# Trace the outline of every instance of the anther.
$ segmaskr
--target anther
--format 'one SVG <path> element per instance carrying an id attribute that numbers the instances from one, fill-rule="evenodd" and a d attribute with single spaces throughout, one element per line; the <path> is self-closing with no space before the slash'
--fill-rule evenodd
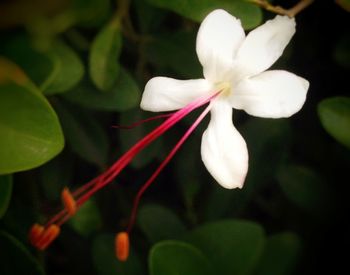
<path id="1" fill-rule="evenodd" d="M 32 245 L 35 246 L 37 242 L 38 242 L 42 235 L 44 231 L 44 227 L 42 225 L 35 223 L 31 228 L 29 234 L 29 240 Z"/>
<path id="2" fill-rule="evenodd" d="M 75 199 L 74 200 L 73 196 L 67 187 L 65 187 L 62 192 L 61 195 L 62 202 L 69 215 L 72 216 L 76 213 L 77 209 L 77 207 Z"/>
<path id="3" fill-rule="evenodd" d="M 128 259 L 129 253 L 129 237 L 128 233 L 124 232 L 120 232 L 116 235 L 115 240 L 115 252 L 116 256 L 119 261 L 125 261 Z"/>
<path id="4" fill-rule="evenodd" d="M 60 232 L 60 227 L 55 224 L 52 224 L 42 233 L 41 237 L 35 244 L 35 245 L 39 250 L 43 250 L 45 249 L 50 245 L 52 241 L 56 239 Z"/>

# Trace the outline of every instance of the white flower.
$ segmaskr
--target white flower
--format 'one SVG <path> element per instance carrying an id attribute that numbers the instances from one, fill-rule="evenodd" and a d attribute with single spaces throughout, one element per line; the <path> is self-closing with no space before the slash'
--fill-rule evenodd
<path id="1" fill-rule="evenodd" d="M 239 20 L 223 10 L 214 10 L 203 20 L 198 32 L 196 49 L 199 60 L 203 67 L 204 79 L 180 80 L 164 77 L 151 78 L 145 87 L 141 103 L 141 108 L 150 111 L 168 111 L 180 109 L 200 97 L 212 95 L 220 90 L 220 95 L 213 99 L 211 103 L 211 119 L 207 129 L 202 136 L 201 151 L 202 160 L 210 173 L 220 185 L 226 188 L 242 188 L 248 169 L 248 154 L 246 144 L 244 140 L 232 123 L 232 108 L 241 109 L 254 116 L 269 118 L 277 118 L 288 117 L 299 111 L 304 104 L 309 85 L 308 81 L 292 73 L 281 70 L 273 70 L 265 71 L 279 58 L 295 32 L 295 19 L 284 16 L 278 16 L 255 29 L 246 36 Z"/>

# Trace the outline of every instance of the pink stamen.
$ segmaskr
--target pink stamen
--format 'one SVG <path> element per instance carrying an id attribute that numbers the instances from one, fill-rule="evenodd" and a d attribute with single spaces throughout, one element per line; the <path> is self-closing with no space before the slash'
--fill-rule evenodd
<path id="1" fill-rule="evenodd" d="M 115 177 L 130 163 L 133 158 L 152 142 L 168 130 L 175 124 L 191 112 L 196 109 L 210 102 L 219 95 L 221 91 L 220 91 L 208 97 L 200 98 L 190 103 L 183 108 L 173 113 L 158 116 L 138 122 L 132 125 L 133 128 L 140 124 L 151 120 L 168 117 L 163 123 L 140 140 L 123 155 L 109 168 L 103 173 L 90 181 L 71 194 L 72 197 L 75 201 L 77 209 L 95 193 L 102 188 L 114 180 Z M 134 223 L 138 205 L 142 195 L 155 179 L 168 162 L 169 162 L 181 146 L 210 110 L 210 104 L 201 114 L 171 151 L 167 157 L 140 190 L 135 199 L 131 216 L 128 228 L 128 232 L 130 231 Z M 47 224 L 43 227 L 47 230 L 50 226 L 54 225 L 59 227 L 67 221 L 71 217 L 66 208 L 64 208 L 47 222 Z"/>
<path id="2" fill-rule="evenodd" d="M 138 126 L 148 122 L 164 118 L 167 118 L 173 115 L 175 113 L 170 113 L 166 114 L 162 114 L 157 116 L 155 116 L 145 119 L 138 121 L 129 125 L 116 125 L 112 126 L 112 128 L 123 129 L 132 129 Z"/>
<path id="3" fill-rule="evenodd" d="M 127 233 L 130 234 L 130 232 L 135 222 L 138 206 L 141 198 L 144 193 L 147 189 L 154 181 L 159 174 L 174 156 L 176 153 L 191 134 L 208 113 L 210 111 L 211 107 L 209 104 L 206 108 L 191 126 L 185 133 L 160 165 L 152 175 L 142 187 L 137 194 L 134 201 L 130 219 L 127 229 Z"/>

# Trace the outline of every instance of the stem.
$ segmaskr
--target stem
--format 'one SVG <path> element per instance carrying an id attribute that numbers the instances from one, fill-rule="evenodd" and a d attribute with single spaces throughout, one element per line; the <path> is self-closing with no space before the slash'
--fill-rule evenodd
<path id="1" fill-rule="evenodd" d="M 251 2 L 267 10 L 278 14 L 285 15 L 289 17 L 294 17 L 300 12 L 310 5 L 315 1 L 313 0 L 301 0 L 295 5 L 291 8 L 290 9 L 286 9 L 280 6 L 275 6 L 271 4 L 270 4 L 268 0 L 248 0 Z"/>

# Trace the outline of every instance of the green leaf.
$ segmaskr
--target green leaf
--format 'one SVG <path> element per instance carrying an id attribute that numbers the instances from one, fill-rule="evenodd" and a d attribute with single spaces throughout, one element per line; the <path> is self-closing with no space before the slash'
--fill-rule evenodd
<path id="1" fill-rule="evenodd" d="M 64 94 L 65 98 L 70 101 L 85 107 L 98 110 L 109 111 L 125 111 L 131 109 L 135 107 L 139 104 L 140 100 L 140 91 L 137 84 L 133 78 L 125 69 L 121 68 L 120 72 L 117 78 L 116 82 L 111 90 L 107 93 L 102 93 L 98 91 L 89 85 L 81 85 L 72 90 L 71 92 Z"/>
<path id="2" fill-rule="evenodd" d="M 323 216 L 331 209 L 332 193 L 330 189 L 324 181 L 322 177 L 312 170 L 306 167 L 294 165 L 289 165 L 281 168 L 277 175 L 278 182 L 281 188 L 289 200 L 300 208 L 308 212 L 317 216 Z"/>
<path id="3" fill-rule="evenodd" d="M 100 213 L 96 203 L 93 199 L 91 199 L 85 202 L 85 203 L 71 219 L 70 221 L 70 225 L 81 235 L 87 237 L 100 228 L 102 224 Z"/>
<path id="4" fill-rule="evenodd" d="M 164 69 L 170 69 L 181 76 L 185 77 L 198 78 L 202 77 L 202 67 L 199 62 L 195 50 L 195 32 L 180 31 L 182 32 L 168 33 L 155 36 L 150 42 L 146 44 L 146 56 L 149 62 L 153 63 L 160 71 L 164 71 Z"/>
<path id="5" fill-rule="evenodd" d="M 167 274 L 172 275 L 193 275 L 197 274 L 204 275 L 218 274 L 219 273 L 214 273 L 213 269 L 208 259 L 200 250 L 193 246 L 189 244 L 183 242 L 177 241 L 162 241 L 164 242 L 157 243 L 152 249 L 149 256 L 149 269 L 151 275 L 163 275 Z"/>
<path id="6" fill-rule="evenodd" d="M 89 113 L 84 110 L 75 108 L 67 104 L 63 105 L 64 104 L 55 101 L 55 107 L 61 121 L 65 136 L 73 152 L 74 152 L 85 160 L 101 167 L 104 167 L 107 161 L 109 144 L 107 134 L 95 118 Z"/>
<path id="7" fill-rule="evenodd" d="M 72 0 L 71 3 L 72 7 L 71 7 L 77 22 L 79 26 L 88 27 L 94 27 L 99 26 L 107 20 L 111 14 L 112 10 L 111 1 L 107 0 Z"/>
<path id="8" fill-rule="evenodd" d="M 12 175 L 3 175 L 1 176 L 0 177 L 0 219 L 3 217 L 6 212 L 9 205 L 12 193 L 12 186 L 13 184 L 12 179 Z"/>
<path id="9" fill-rule="evenodd" d="M 125 262 L 121 262 L 116 259 L 114 251 L 114 235 L 104 234 L 96 237 L 93 242 L 92 249 L 92 256 L 94 265 L 98 275 L 138 275 L 143 274 L 140 262 L 137 256 L 131 248 L 129 259 Z"/>
<path id="10" fill-rule="evenodd" d="M 324 100 L 318 104 L 318 113 L 322 124 L 326 131 L 339 142 L 349 148 L 350 148 L 350 97 L 333 97 Z"/>
<path id="11" fill-rule="evenodd" d="M 350 44 L 350 35 L 347 33 L 341 37 L 337 43 L 333 53 L 333 56 L 337 63 L 345 68 L 349 69 L 350 67 L 350 50 L 349 52 Z M 349 6 L 350 8 L 350 3 Z"/>
<path id="12" fill-rule="evenodd" d="M 8 39 L 4 45 L 0 45 L 0 53 L 6 56 L 20 66 L 37 86 L 47 95 L 65 92 L 73 87 L 81 80 L 84 72 L 84 68 L 80 59 L 77 55 L 71 48 L 61 41 L 56 41 L 45 51 L 36 49 L 32 44 L 32 42 L 28 36 L 24 34 L 20 34 Z"/>
<path id="13" fill-rule="evenodd" d="M 185 227 L 176 215 L 169 209 L 159 205 L 153 204 L 143 206 L 139 211 L 138 216 L 138 224 L 140 228 L 144 233 L 147 237 L 152 244 L 161 240 L 170 239 L 177 237 L 185 232 Z"/>
<path id="14" fill-rule="evenodd" d="M 350 0 L 336 0 L 335 2 L 345 10 L 348 12 L 350 12 Z"/>
<path id="15" fill-rule="evenodd" d="M 215 9 L 221 8 L 225 10 L 241 20 L 242 24 L 245 29 L 250 29 L 255 27 L 261 23 L 262 17 L 261 9 L 255 5 L 244 0 L 194 0 L 190 1 L 186 0 L 175 0 L 171 1 L 165 0 L 146 0 L 151 4 L 158 7 L 173 11 L 185 17 L 193 20 L 197 22 L 201 22 L 209 13 Z"/>
<path id="16" fill-rule="evenodd" d="M 102 28 L 93 41 L 90 53 L 90 58 L 89 69 L 90 75 L 94 83 L 100 90 L 107 91 L 111 90 L 115 83 L 117 79 L 120 70 L 120 66 L 118 61 L 122 46 L 122 38 L 119 23 L 116 19 L 109 24 Z"/>
<path id="17" fill-rule="evenodd" d="M 265 244 L 264 251 L 258 266 L 257 266 L 255 275 L 283 275 L 294 274 L 293 271 L 297 262 L 301 247 L 300 241 L 297 235 L 293 233 L 285 232 L 268 237 Z"/>
<path id="18" fill-rule="evenodd" d="M 259 260 L 263 250 L 265 238 L 263 230 L 260 225 L 252 222 L 236 220 L 226 220 L 222 221 L 216 222 L 206 224 L 195 229 L 186 237 L 186 240 L 201 250 L 206 255 L 216 268 L 216 274 L 227 275 L 232 275 L 251 274 Z"/>
<path id="19" fill-rule="evenodd" d="M 40 167 L 40 173 L 39 175 L 41 180 L 41 184 L 47 198 L 52 201 L 60 200 L 61 191 L 68 183 L 72 182 L 73 173 L 74 165 L 74 158 L 69 154 L 64 151 L 60 154 L 49 162 Z"/>
<path id="20" fill-rule="evenodd" d="M 76 53 L 69 47 L 60 41 L 56 41 L 52 46 L 47 53 L 47 55 L 50 59 L 53 65 L 52 69 L 48 75 L 45 80 L 40 86 L 45 95 L 49 95 L 66 92 L 77 84 L 81 79 L 84 73 L 84 68 L 82 63 Z"/>
<path id="21" fill-rule="evenodd" d="M 55 113 L 45 98 L 38 92 L 31 88 L 17 85 L 13 83 L 7 83 L 5 84 L 0 84 L 0 138 L 0 174 L 6 174 L 19 171 L 27 170 L 41 165 L 51 159 L 62 150 L 64 143 L 62 132 L 57 117 Z"/>
<path id="22" fill-rule="evenodd" d="M 15 274 L 38 275 L 43 275 L 44 271 L 36 260 L 29 252 L 22 243 L 6 232 L 0 231 L 0 255 L 1 261 L 0 270 L 0 274 Z"/>

